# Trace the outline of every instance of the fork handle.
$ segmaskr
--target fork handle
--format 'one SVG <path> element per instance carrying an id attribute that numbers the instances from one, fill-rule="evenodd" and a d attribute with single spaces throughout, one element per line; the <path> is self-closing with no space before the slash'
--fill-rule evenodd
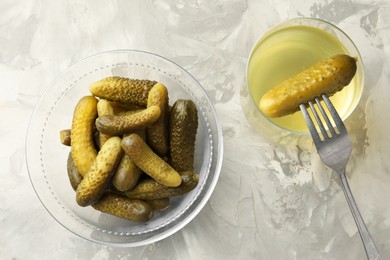
<path id="1" fill-rule="evenodd" d="M 347 201 L 350 208 L 358 229 L 360 235 L 366 252 L 367 256 L 369 260 L 385 260 L 376 246 L 367 228 L 361 215 L 354 199 L 347 180 L 345 172 L 345 168 L 338 172 L 341 180 L 343 190 Z"/>

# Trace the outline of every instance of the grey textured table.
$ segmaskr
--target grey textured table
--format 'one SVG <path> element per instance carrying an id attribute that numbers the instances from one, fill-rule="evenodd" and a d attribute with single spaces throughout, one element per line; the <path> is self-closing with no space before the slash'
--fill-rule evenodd
<path id="1" fill-rule="evenodd" d="M 356 43 L 362 55 L 366 70 L 366 81 L 363 97 L 358 107 L 346 123 L 352 137 L 354 148 L 348 168 L 350 184 L 371 233 L 386 258 L 390 258 L 390 153 L 388 131 L 390 124 L 389 102 L 390 92 L 390 5 L 389 1 L 344 0 L 314 1 L 301 0 L 263 1 L 248 0 L 202 1 L 21 1 L 2 0 L 0 4 L 0 123 L 0 167 L 0 259 L 7 259 L 354 259 L 365 259 L 363 247 L 336 176 L 322 165 L 310 140 L 292 135 L 281 136 L 278 143 L 273 143 L 252 129 L 247 122 L 240 105 L 240 90 L 245 82 L 245 65 L 252 45 L 271 26 L 287 19 L 298 17 L 316 17 L 330 21 L 345 31 Z M 183 229 L 167 239 L 147 246 L 135 248 L 114 248 L 85 241 L 62 227 L 47 213 L 35 194 L 29 180 L 25 159 L 25 137 L 29 118 L 36 102 L 48 84 L 72 63 L 96 53 L 115 49 L 139 49 L 153 52 L 171 59 L 185 68 L 199 80 L 213 101 L 222 124 L 225 144 L 224 161 L 220 178 L 212 197 L 198 216 Z"/>

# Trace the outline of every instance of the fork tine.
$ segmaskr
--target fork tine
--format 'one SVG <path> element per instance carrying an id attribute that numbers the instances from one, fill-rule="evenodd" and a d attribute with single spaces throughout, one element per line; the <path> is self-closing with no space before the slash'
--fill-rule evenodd
<path id="1" fill-rule="evenodd" d="M 308 102 L 311 109 L 318 125 L 322 134 L 324 140 L 328 138 L 329 137 L 323 124 L 313 104 L 310 100 L 309 102 Z"/>
<path id="2" fill-rule="evenodd" d="M 331 136 L 335 136 L 337 134 L 335 130 L 326 113 L 321 103 L 320 102 L 319 98 L 315 98 L 315 100 L 320 111 L 327 125 L 329 130 L 330 130 L 331 134 Z"/>
<path id="3" fill-rule="evenodd" d="M 306 104 L 300 104 L 300 109 L 303 115 L 307 125 L 309 129 L 309 131 L 315 144 L 316 145 L 321 142 L 321 139 L 313 122 L 309 114 L 305 105 Z"/>
<path id="4" fill-rule="evenodd" d="M 339 132 L 340 133 L 342 133 L 347 132 L 347 131 L 343 122 L 333 105 L 329 99 L 326 95 L 322 95 L 322 97 L 326 105 L 327 106 L 335 124 L 336 125 Z"/>

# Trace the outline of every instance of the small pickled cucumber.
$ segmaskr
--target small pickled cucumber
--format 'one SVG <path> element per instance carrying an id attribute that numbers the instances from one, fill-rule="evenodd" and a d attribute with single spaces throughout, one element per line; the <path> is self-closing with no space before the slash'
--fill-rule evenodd
<path id="1" fill-rule="evenodd" d="M 356 59 L 347 55 L 341 54 L 322 60 L 305 70 L 301 72 L 265 93 L 260 100 L 259 107 L 263 114 L 269 117 L 279 117 L 293 113 L 299 110 L 299 105 L 304 104 L 323 94 L 330 96 L 341 90 L 344 86 L 348 85 L 354 76 L 357 68 L 356 63 Z"/>
<path id="2" fill-rule="evenodd" d="M 161 111 L 160 118 L 152 125 L 147 128 L 147 139 L 150 146 L 159 156 L 163 156 L 167 154 L 169 149 L 169 145 L 168 120 L 168 110 L 169 106 L 168 91 L 166 87 L 161 83 L 157 83 L 149 92 L 147 106 L 149 107 L 155 105 L 159 107 Z"/>
<path id="3" fill-rule="evenodd" d="M 86 206 L 90 205 L 98 200 L 103 193 L 105 189 L 110 182 L 114 170 L 116 166 L 118 161 L 121 157 L 123 153 L 121 146 L 121 139 L 118 137 L 112 137 L 108 139 L 102 147 L 89 171 L 85 174 L 83 179 L 78 186 L 76 192 L 76 199 L 77 203 L 81 206 Z"/>
<path id="4" fill-rule="evenodd" d="M 97 104 L 97 109 L 98 115 L 99 117 L 105 115 L 114 115 L 114 110 L 110 103 L 106 100 L 104 99 L 100 99 Z M 99 147 L 100 147 L 112 136 L 107 134 L 101 133 L 99 133 Z"/>
<path id="5" fill-rule="evenodd" d="M 182 181 L 178 172 L 176 171 L 167 163 L 151 150 L 151 149 L 142 139 L 138 134 L 132 134 L 127 136 L 122 139 L 122 147 L 124 151 L 139 168 L 144 172 L 163 185 L 173 187 L 179 186 Z"/>
<path id="6" fill-rule="evenodd" d="M 123 154 L 123 155 L 115 172 L 112 178 L 112 183 L 115 188 L 119 191 L 126 191 L 130 190 L 135 187 L 135 186 L 138 182 L 140 176 L 142 172 L 141 171 L 130 158 L 127 154 Z"/>
<path id="7" fill-rule="evenodd" d="M 112 178 L 112 183 L 116 190 L 121 191 L 127 191 L 132 189 L 137 184 L 142 172 L 135 164 L 126 153 L 124 153 L 114 174 Z M 143 140 L 146 140 L 146 132 L 144 129 L 136 132 Z M 125 137 L 130 134 L 126 134 L 122 136 Z"/>
<path id="8" fill-rule="evenodd" d="M 63 145 L 67 146 L 71 146 L 71 129 L 65 129 L 60 131 L 60 140 Z M 94 126 L 93 139 L 95 150 L 99 150 L 100 145 L 99 144 L 99 133 Z"/>
<path id="9" fill-rule="evenodd" d="M 71 144 L 71 130 L 69 129 L 65 129 L 60 131 L 60 140 L 62 144 L 66 146 L 70 146 Z"/>
<path id="10" fill-rule="evenodd" d="M 69 153 L 67 163 L 67 167 L 68 177 L 70 182 L 73 189 L 76 190 L 80 182 L 82 181 L 83 177 L 78 171 L 74 164 L 71 153 Z"/>
<path id="11" fill-rule="evenodd" d="M 192 171 L 194 166 L 195 142 L 198 124 L 198 119 L 197 110 L 195 104 L 190 100 L 184 100 L 178 99 L 174 104 L 171 109 L 170 114 L 170 132 L 171 164 L 174 169 L 179 172 L 186 171 Z"/>
<path id="12" fill-rule="evenodd" d="M 151 125 L 159 119 L 160 115 L 160 108 L 157 106 L 151 106 L 139 112 L 134 113 L 130 115 L 107 115 L 99 117 L 96 121 L 96 126 L 100 133 L 103 133 L 113 135 L 120 135 L 134 132 L 138 130 L 143 129 Z"/>
<path id="13" fill-rule="evenodd" d="M 153 208 L 148 203 L 141 200 L 135 199 L 130 199 L 126 197 L 116 194 L 109 193 L 104 195 L 101 199 L 92 205 L 93 208 L 102 212 L 109 214 L 126 219 L 131 221 L 140 222 L 145 222 L 149 220 L 153 217 Z"/>
<path id="14" fill-rule="evenodd" d="M 98 116 L 107 115 L 112 115 L 114 114 L 114 110 L 110 102 L 104 99 L 99 99 L 98 103 L 97 104 L 97 108 Z"/>
<path id="15" fill-rule="evenodd" d="M 97 101 L 94 97 L 90 96 L 84 96 L 78 103 L 75 108 L 73 118 L 71 130 L 71 151 L 73 160 L 76 167 L 80 174 L 84 176 L 88 171 L 95 159 L 97 154 L 96 150 L 94 146 L 93 136 L 94 126 L 94 122 L 97 116 Z"/>
<path id="16" fill-rule="evenodd" d="M 163 185 L 152 179 L 145 179 L 141 181 L 130 191 L 124 192 L 124 193 L 128 198 L 132 198 L 148 200 L 152 200 L 165 198 L 173 196 L 177 196 L 185 194 L 191 191 L 197 186 L 199 178 L 198 174 L 188 171 L 181 173 L 181 177 L 182 181 L 181 185 L 177 187 L 167 187 Z"/>
<path id="17" fill-rule="evenodd" d="M 97 97 L 126 104 L 128 103 L 138 105 L 136 106 L 146 107 L 147 103 L 148 94 L 150 90 L 157 82 L 156 81 L 133 79 L 119 77 L 113 76 L 115 77 L 108 77 L 98 81 L 90 85 L 89 89 L 92 94 Z"/>
<path id="18" fill-rule="evenodd" d="M 165 198 L 152 200 L 148 200 L 147 203 L 153 208 L 154 212 L 162 211 L 163 210 L 168 208 L 170 203 L 170 201 L 169 197 Z"/>

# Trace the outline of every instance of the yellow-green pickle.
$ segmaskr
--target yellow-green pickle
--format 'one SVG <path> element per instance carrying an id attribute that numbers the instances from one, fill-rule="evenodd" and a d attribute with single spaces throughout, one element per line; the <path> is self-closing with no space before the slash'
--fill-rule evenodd
<path id="1" fill-rule="evenodd" d="M 185 171 L 192 171 L 194 166 L 195 142 L 198 124 L 198 116 L 196 106 L 191 100 L 182 100 L 180 99 L 175 102 L 170 111 L 170 143 L 171 151 L 170 151 L 172 167 L 176 170 L 180 172 Z"/>
<path id="2" fill-rule="evenodd" d="M 114 101 L 125 104 L 134 104 L 142 107 L 146 107 L 147 103 L 148 94 L 150 90 L 157 82 L 149 80 L 141 79 L 132 79 L 114 76 L 105 78 L 94 83 L 89 87 L 90 92 L 95 96 L 106 99 L 110 101 Z"/>
<path id="3" fill-rule="evenodd" d="M 71 153 L 69 153 L 67 163 L 67 167 L 68 177 L 70 182 L 73 189 L 76 190 L 80 182 L 82 181 L 83 177 L 78 171 L 74 164 Z"/>
<path id="4" fill-rule="evenodd" d="M 166 162 L 151 150 L 151 149 L 143 140 L 138 134 L 132 134 L 127 136 L 122 139 L 122 147 L 124 151 L 139 168 L 144 172 L 161 184 L 170 187 L 174 187 L 179 186 L 182 180 L 178 172 L 176 171 Z"/>
<path id="5" fill-rule="evenodd" d="M 164 156 L 168 153 L 169 147 L 168 121 L 168 111 L 169 107 L 168 92 L 167 88 L 161 83 L 157 83 L 149 92 L 147 105 L 148 107 L 156 105 L 160 108 L 161 114 L 159 119 L 153 124 L 147 128 L 147 139 L 150 146 L 159 156 Z"/>
<path id="6" fill-rule="evenodd" d="M 132 133 L 145 128 L 151 125 L 156 122 L 159 118 L 161 112 L 159 106 L 152 106 L 137 112 L 133 113 L 124 115 L 108 115 L 100 116 L 96 121 L 96 126 L 99 132 L 102 133 L 112 135 L 120 135 L 128 133 Z"/>
<path id="7" fill-rule="evenodd" d="M 98 116 L 110 115 L 114 115 L 114 110 L 109 101 L 108 101 L 104 99 L 100 99 L 97 104 L 97 108 Z M 111 135 L 102 133 L 99 132 L 99 147 L 100 147 L 111 137 L 112 137 Z"/>
<path id="8" fill-rule="evenodd" d="M 299 105 L 314 100 L 314 98 L 319 97 L 323 94 L 330 96 L 341 90 L 345 86 L 349 84 L 356 72 L 356 59 L 344 54 L 340 54 L 320 61 L 312 66 L 291 78 L 283 82 L 279 85 L 273 88 L 263 95 L 259 104 L 260 109 L 267 117 L 279 117 L 293 113 L 299 110 Z"/>
<path id="9" fill-rule="evenodd" d="M 117 194 L 109 193 L 103 196 L 100 200 L 92 205 L 93 208 L 102 212 L 109 214 L 129 220 L 137 222 L 145 222 L 149 220 L 153 217 L 153 208 L 147 203 L 141 200 L 135 199 L 130 199 L 126 197 Z"/>
<path id="10" fill-rule="evenodd" d="M 119 191 L 126 191 L 130 190 L 135 187 L 135 186 L 138 182 L 140 176 L 142 172 L 141 171 L 130 158 L 127 154 L 123 154 L 123 155 L 117 168 L 112 179 L 112 183 L 115 188 Z"/>
<path id="11" fill-rule="evenodd" d="M 136 187 L 129 191 L 124 193 L 127 197 L 140 199 L 151 200 L 166 198 L 168 197 L 182 195 L 187 193 L 192 190 L 197 186 L 199 179 L 199 175 L 190 171 L 185 172 L 181 173 L 182 182 L 180 186 L 176 187 L 168 187 L 163 185 L 152 179 L 146 179 L 139 182 Z"/>
<path id="12" fill-rule="evenodd" d="M 95 119 L 97 116 L 97 101 L 94 97 L 90 96 L 86 96 L 81 98 L 76 107 L 74 111 L 72 123 L 71 134 L 71 151 L 73 160 L 76 167 L 80 174 L 84 176 L 86 174 L 96 158 L 97 152 L 95 148 L 93 139 L 94 123 Z"/>
<path id="13" fill-rule="evenodd" d="M 92 166 L 78 186 L 76 192 L 76 199 L 77 203 L 81 206 L 86 206 L 90 205 L 98 200 L 102 195 L 110 182 L 114 170 L 117 164 L 123 153 L 121 146 L 121 139 L 118 137 L 112 137 L 106 141 L 99 152 Z"/>
<path id="14" fill-rule="evenodd" d="M 66 146 L 70 146 L 71 144 L 71 130 L 69 129 L 65 129 L 60 131 L 60 140 L 62 144 Z"/>

